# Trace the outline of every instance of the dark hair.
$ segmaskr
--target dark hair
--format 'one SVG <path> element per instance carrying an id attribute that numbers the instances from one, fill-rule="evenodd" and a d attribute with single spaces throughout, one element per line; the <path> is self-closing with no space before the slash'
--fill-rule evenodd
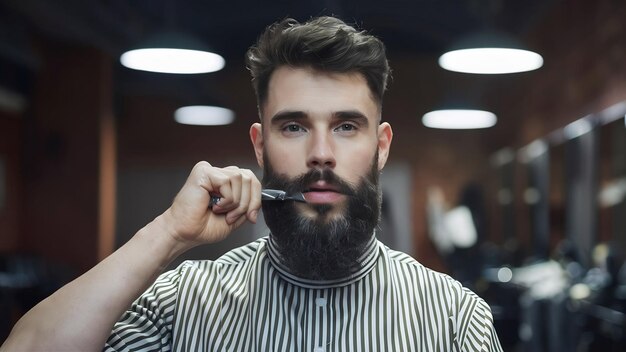
<path id="1" fill-rule="evenodd" d="M 274 70 L 281 66 L 308 67 L 325 72 L 341 73 L 356 72 L 361 73 L 365 78 L 374 98 L 381 104 L 390 70 L 386 57 L 384 44 L 377 38 L 363 31 L 358 31 L 337 18 L 324 16 L 312 19 L 304 23 L 300 23 L 293 19 L 288 18 L 268 26 L 255 45 L 248 50 L 246 56 L 246 64 L 251 73 L 258 104 L 260 109 L 267 98 L 268 83 Z"/>

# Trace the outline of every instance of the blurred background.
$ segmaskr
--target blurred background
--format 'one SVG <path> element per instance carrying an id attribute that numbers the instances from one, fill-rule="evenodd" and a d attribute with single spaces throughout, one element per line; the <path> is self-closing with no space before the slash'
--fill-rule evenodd
<path id="1" fill-rule="evenodd" d="M 380 239 L 392 248 L 405 251 L 427 266 L 452 275 L 486 299 L 491 306 L 499 335 L 506 351 L 619 351 L 626 345 L 626 201 L 626 1 L 547 0 L 377 1 L 249 1 L 0 0 L 0 342 L 20 316 L 37 302 L 100 261 L 168 207 L 194 164 L 202 159 L 218 166 L 238 165 L 258 171 L 248 136 L 249 125 L 257 120 L 256 104 L 243 54 L 267 25 L 288 16 L 303 21 L 313 16 L 334 14 L 378 36 L 385 42 L 394 76 L 384 101 L 383 119 L 391 123 L 395 132 L 390 159 L 382 175 L 384 202 Z M 474 32 L 503 32 L 543 57 L 543 66 L 535 70 L 506 74 L 474 74 L 446 70 L 438 64 L 439 57 Z M 222 69 L 212 73 L 174 74 L 141 71 L 122 66 L 120 57 L 126 50 L 143 46 L 152 35 L 171 31 L 194 38 L 226 60 Z M 427 127 L 423 115 L 434 110 L 460 107 L 490 111 L 498 119 L 493 127 L 449 129 Z M 191 105 L 210 105 L 229 109 L 235 118 L 227 125 L 188 125 L 174 120 L 176 109 Z M 216 258 L 229 249 L 268 234 L 263 224 L 245 226 L 223 243 L 195 249 L 181 258 Z"/>

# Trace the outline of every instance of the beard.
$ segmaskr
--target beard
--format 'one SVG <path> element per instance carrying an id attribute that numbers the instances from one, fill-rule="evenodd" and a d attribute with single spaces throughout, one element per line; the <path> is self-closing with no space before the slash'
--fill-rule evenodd
<path id="1" fill-rule="evenodd" d="M 379 224 L 382 198 L 378 180 L 378 153 L 376 153 L 369 173 L 361 178 L 360 183 L 354 186 L 338 177 L 331 169 L 313 169 L 302 175 L 292 178 L 275 173 L 266 155 L 264 155 L 264 167 L 263 186 L 268 188 L 285 190 L 289 194 L 305 191 L 313 182 L 323 180 L 347 197 L 345 204 L 298 204 L 292 201 L 263 201 L 262 206 L 265 221 L 271 232 L 271 239 L 276 245 L 281 261 L 293 275 L 312 280 L 329 280 L 347 277 L 359 270 L 361 266 L 359 259 L 364 253 L 374 233 L 374 229 Z M 308 207 L 314 211 L 314 216 L 304 215 L 299 207 Z"/>

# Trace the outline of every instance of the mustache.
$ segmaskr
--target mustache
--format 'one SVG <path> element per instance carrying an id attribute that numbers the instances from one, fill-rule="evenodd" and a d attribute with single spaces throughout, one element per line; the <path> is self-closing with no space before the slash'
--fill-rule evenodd
<path id="1" fill-rule="evenodd" d="M 309 189 L 310 185 L 318 181 L 324 181 L 341 193 L 350 197 L 356 196 L 356 188 L 349 183 L 338 176 L 330 169 L 312 169 L 307 172 L 294 178 L 288 178 L 282 175 L 279 175 L 270 179 L 264 176 L 264 183 L 266 188 L 271 188 L 282 189 L 290 194 L 307 191 Z"/>

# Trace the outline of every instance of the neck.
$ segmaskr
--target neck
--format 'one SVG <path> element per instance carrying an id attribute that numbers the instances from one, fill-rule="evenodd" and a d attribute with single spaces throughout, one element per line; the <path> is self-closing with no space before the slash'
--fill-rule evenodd
<path id="1" fill-rule="evenodd" d="M 268 241 L 268 253 L 271 262 L 284 279 L 300 286 L 311 287 L 320 287 L 339 286 L 347 284 L 359 279 L 369 272 L 373 268 L 377 254 L 378 244 L 373 233 L 360 249 L 360 254 L 348 269 L 339 274 L 331 275 L 313 270 L 308 271 L 304 273 L 298 270 L 294 270 L 293 266 L 287 258 L 271 234 Z M 319 267 L 319 265 L 315 266 L 316 262 L 316 258 L 312 256 L 311 261 L 315 267 Z"/>

